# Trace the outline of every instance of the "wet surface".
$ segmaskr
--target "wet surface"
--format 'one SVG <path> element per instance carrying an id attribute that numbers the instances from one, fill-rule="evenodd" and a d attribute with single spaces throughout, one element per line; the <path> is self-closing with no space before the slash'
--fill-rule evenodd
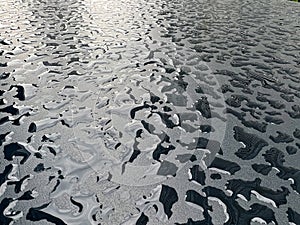
<path id="1" fill-rule="evenodd" d="M 0 175 L 0 224 L 117 224 L 128 225 L 163 224 L 213 225 L 300 224 L 300 168 L 298 163 L 300 144 L 300 75 L 299 3 L 279 1 L 178 1 L 136 1 L 73 0 L 69 1 L 12 1 L 8 0 L 0 5 L 0 138 L 1 152 Z"/>

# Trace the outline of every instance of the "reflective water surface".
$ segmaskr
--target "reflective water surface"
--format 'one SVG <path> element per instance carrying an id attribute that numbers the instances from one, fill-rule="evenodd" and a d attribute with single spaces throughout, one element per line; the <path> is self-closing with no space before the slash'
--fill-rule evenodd
<path id="1" fill-rule="evenodd" d="M 6 0 L 0 5 L 0 142 L 1 148 L 0 179 L 0 224 L 63 224 L 152 225 L 181 224 L 193 225 L 300 224 L 299 198 L 300 184 L 299 150 L 300 146 L 300 54 L 299 3 L 276 0 L 269 1 L 227 0 L 222 1 L 200 0 L 152 0 L 148 1 L 126 0 L 72 0 L 68 1 Z"/>

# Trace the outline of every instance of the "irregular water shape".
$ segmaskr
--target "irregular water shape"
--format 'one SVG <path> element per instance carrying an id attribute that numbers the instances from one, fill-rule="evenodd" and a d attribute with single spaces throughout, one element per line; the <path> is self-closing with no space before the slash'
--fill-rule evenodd
<path id="1" fill-rule="evenodd" d="M 3 18 L 0 26 L 1 31 L 0 68 L 1 81 L 0 104 L 1 147 L 6 153 L 2 174 L 1 222 L 5 224 L 14 221 L 21 224 L 31 221 L 40 224 L 47 220 L 56 223 L 77 224 L 84 220 L 84 224 L 123 224 L 200 224 L 272 222 L 297 223 L 297 209 L 290 199 L 298 199 L 299 173 L 293 161 L 283 151 L 296 156 L 299 146 L 296 129 L 299 116 L 298 67 L 296 24 L 297 7 L 288 3 L 238 2 L 186 2 L 117 2 L 73 1 L 68 3 L 25 1 L 15 3 L 8 1 L 7 8 L 1 8 Z M 151 207 L 137 210 L 135 199 L 151 193 L 155 187 L 141 187 L 155 182 L 162 183 L 179 196 L 170 204 L 163 200 L 159 208 Z M 235 195 L 223 196 L 237 189 L 225 189 L 223 183 L 236 179 L 243 190 L 256 189 L 250 191 L 256 203 L 251 203 L 251 210 L 243 208 Z M 264 190 L 265 184 L 255 186 L 245 174 L 270 182 L 274 190 Z M 252 139 L 270 146 L 261 148 L 242 137 L 241 133 L 252 134 Z M 241 147 L 242 141 L 251 152 L 251 156 L 233 155 Z M 131 175 L 142 165 L 154 165 L 135 177 Z M 192 195 L 203 201 L 196 206 L 191 203 Z M 224 217 L 219 217 L 215 201 L 223 209 Z M 236 134 L 230 125 L 226 128 L 227 123 L 244 129 Z M 189 190 L 193 184 L 198 185 L 197 194 Z M 50 199 L 41 199 L 41 193 L 50 193 Z M 21 174 L 16 173 L 13 165 L 19 165 Z M 277 203 L 286 213 L 286 218 L 277 208 Z M 279 196 L 273 199 L 266 195 L 270 192 Z M 274 176 L 272 167 L 277 168 L 280 172 Z M 225 129 L 228 133 L 224 143 L 223 137 Z M 289 192 L 290 198 L 285 202 L 285 194 Z M 127 188 L 125 184 L 141 186 Z M 185 191 L 182 182 L 188 184 Z M 165 199 L 168 194 L 163 194 L 160 198 Z M 40 204 L 33 203 L 33 199 L 38 200 Z M 178 207 L 184 208 L 185 214 Z"/>

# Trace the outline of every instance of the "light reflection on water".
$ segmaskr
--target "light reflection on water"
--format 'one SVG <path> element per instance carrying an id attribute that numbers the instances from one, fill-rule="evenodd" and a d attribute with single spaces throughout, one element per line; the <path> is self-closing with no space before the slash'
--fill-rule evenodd
<path id="1" fill-rule="evenodd" d="M 41 223 L 46 220 L 58 224 L 147 224 L 181 224 L 198 220 L 200 224 L 222 224 L 226 221 L 232 224 L 248 224 L 253 218 L 258 217 L 267 222 L 276 221 L 292 222 L 293 211 L 288 212 L 289 217 L 283 216 L 277 205 L 294 210 L 294 199 L 298 198 L 299 187 L 297 181 L 299 171 L 293 154 L 297 154 L 298 142 L 297 120 L 299 116 L 299 79 L 298 75 L 299 63 L 297 25 L 297 6 L 291 6 L 287 3 L 277 3 L 238 1 L 125 1 L 24 1 L 5 1 L 0 8 L 2 17 L 0 26 L 1 42 L 0 56 L 1 92 L 1 147 L 3 151 L 3 180 L 1 184 L 2 204 L 4 211 L 1 221 L 4 225 L 15 220 L 17 224 Z M 256 212 L 239 207 L 236 194 L 243 193 L 248 196 L 248 190 L 265 196 L 256 200 L 269 208 L 252 205 Z M 278 162 L 275 156 L 284 154 L 292 169 Z M 282 174 L 272 174 L 266 179 L 260 174 L 267 175 L 271 169 L 266 162 L 277 168 Z M 271 196 L 269 187 L 276 187 L 280 191 Z M 265 151 L 270 147 L 286 150 L 286 154 L 276 150 Z M 296 184 L 291 186 L 288 179 L 294 179 Z M 231 191 L 235 194 L 230 196 L 223 194 Z M 284 12 L 289 12 L 290 16 L 286 17 Z M 286 204 L 287 195 L 290 203 Z"/>

